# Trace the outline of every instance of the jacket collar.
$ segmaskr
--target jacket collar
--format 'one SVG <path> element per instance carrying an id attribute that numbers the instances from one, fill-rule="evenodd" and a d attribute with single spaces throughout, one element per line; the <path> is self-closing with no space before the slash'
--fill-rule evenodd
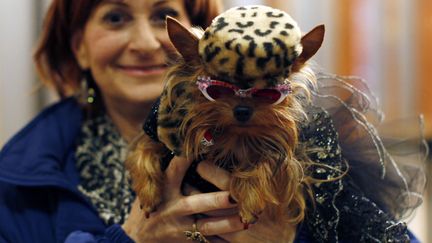
<path id="1" fill-rule="evenodd" d="M 70 180 L 66 178 L 65 173 L 66 163 L 71 161 L 70 153 L 73 153 L 76 143 L 76 139 L 80 131 L 80 127 L 83 117 L 82 111 L 77 101 L 73 98 L 68 98 L 47 108 L 36 117 L 25 127 L 12 138 L 3 148 L 0 153 L 0 180 L 17 185 L 34 186 L 42 186 L 46 185 L 66 187 L 71 188 Z"/>

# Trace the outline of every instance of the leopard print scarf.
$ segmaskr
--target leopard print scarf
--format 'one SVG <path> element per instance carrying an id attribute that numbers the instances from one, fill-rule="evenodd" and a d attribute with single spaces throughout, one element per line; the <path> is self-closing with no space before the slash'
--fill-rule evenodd
<path id="1" fill-rule="evenodd" d="M 129 176 L 124 166 L 127 150 L 127 143 L 122 138 L 110 118 L 106 115 L 101 115 L 94 118 L 86 120 L 82 125 L 80 138 L 76 152 L 76 165 L 79 172 L 81 181 L 78 188 L 90 201 L 98 212 L 100 217 L 107 225 L 116 224 L 122 224 L 128 216 L 131 206 L 135 196 L 131 188 Z"/>

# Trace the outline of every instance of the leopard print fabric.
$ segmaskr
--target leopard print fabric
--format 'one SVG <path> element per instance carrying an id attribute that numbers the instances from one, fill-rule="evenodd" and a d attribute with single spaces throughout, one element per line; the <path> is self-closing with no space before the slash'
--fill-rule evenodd
<path id="1" fill-rule="evenodd" d="M 232 8 L 215 18 L 212 23 L 205 31 L 203 36 L 199 42 L 199 53 L 207 71 L 211 76 L 216 77 L 225 81 L 235 83 L 240 86 L 246 88 L 253 87 L 256 80 L 265 80 L 267 86 L 273 86 L 279 82 L 283 82 L 284 78 L 288 76 L 291 64 L 299 55 L 302 51 L 301 38 L 301 32 L 296 22 L 285 12 L 265 6 L 246 6 Z"/>
<path id="2" fill-rule="evenodd" d="M 129 174 L 124 167 L 124 162 L 127 152 L 127 144 L 122 138 L 120 134 L 110 118 L 103 114 L 87 120 L 82 125 L 80 137 L 75 155 L 76 159 L 76 166 L 80 176 L 80 183 L 77 189 L 86 196 L 92 204 L 105 224 L 110 225 L 115 223 L 122 224 L 126 219 L 129 214 L 135 195 L 131 187 Z"/>

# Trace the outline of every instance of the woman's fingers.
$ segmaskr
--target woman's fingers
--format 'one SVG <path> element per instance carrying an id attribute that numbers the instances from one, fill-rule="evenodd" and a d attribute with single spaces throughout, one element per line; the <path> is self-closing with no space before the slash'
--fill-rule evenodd
<path id="1" fill-rule="evenodd" d="M 238 215 L 238 209 L 239 208 L 236 207 L 232 208 L 220 209 L 206 212 L 205 215 L 211 217 L 217 217 L 233 215 Z M 183 192 L 184 190 L 185 195 L 195 195 L 203 193 L 199 191 L 199 190 L 194 187 L 189 185 L 190 184 L 186 184 L 185 183 Z M 232 202 L 230 203 L 234 203 L 236 202 Z"/>
<path id="2" fill-rule="evenodd" d="M 187 170 L 190 166 L 191 165 L 191 161 L 187 160 L 186 158 L 180 157 L 175 156 L 170 162 L 165 172 L 166 175 L 165 182 L 168 186 L 167 185 L 168 189 L 173 189 L 177 193 L 176 194 L 180 193 L 180 188 L 184 177 Z M 170 190 L 168 193 L 172 193 L 174 192 Z"/>
<path id="3" fill-rule="evenodd" d="M 183 192 L 185 196 L 194 195 L 202 193 L 202 192 L 197 189 L 189 184 L 187 183 L 186 182 L 183 186 Z"/>
<path id="4" fill-rule="evenodd" d="M 197 172 L 198 172 L 200 176 L 220 189 L 225 191 L 230 189 L 229 188 L 230 180 L 230 176 L 229 172 L 211 163 L 206 161 L 201 161 L 203 162 L 200 162 L 197 168 Z"/>
<path id="5" fill-rule="evenodd" d="M 133 202 L 131 210 L 127 219 L 122 226 L 123 230 L 129 235 L 130 238 L 137 239 L 137 235 L 136 226 L 142 223 L 142 222 L 145 218 L 143 217 L 145 217 L 143 213 L 140 208 L 140 204 L 138 199 L 134 199 L 136 200 Z"/>
<path id="6" fill-rule="evenodd" d="M 199 219 L 196 223 L 199 231 L 204 235 L 217 235 L 226 234 L 230 233 L 244 230 L 244 226 L 240 219 L 241 218 L 237 215 L 231 215 L 233 216 L 223 217 L 215 217 Z"/>
<path id="7" fill-rule="evenodd" d="M 221 192 L 203 193 L 184 197 L 177 200 L 172 206 L 168 208 L 166 213 L 177 215 L 184 215 L 182 216 L 204 213 L 211 211 L 222 209 L 233 208 L 237 206 L 237 205 L 230 202 L 229 196 L 229 192 L 225 191 L 219 191 Z"/>

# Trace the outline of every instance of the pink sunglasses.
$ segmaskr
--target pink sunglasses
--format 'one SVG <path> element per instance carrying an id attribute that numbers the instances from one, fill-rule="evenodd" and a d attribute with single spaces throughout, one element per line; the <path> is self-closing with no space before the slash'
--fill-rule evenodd
<path id="1" fill-rule="evenodd" d="M 281 102 L 292 92 L 291 87 L 289 83 L 285 84 L 280 84 L 272 88 L 268 88 L 258 89 L 257 88 L 241 89 L 237 86 L 229 83 L 217 80 L 214 80 L 209 77 L 205 77 L 199 76 L 196 83 L 199 89 L 202 93 L 208 100 L 213 101 L 223 97 L 227 97 L 236 96 L 244 98 L 252 98 L 256 100 L 269 104 L 275 105 Z"/>

